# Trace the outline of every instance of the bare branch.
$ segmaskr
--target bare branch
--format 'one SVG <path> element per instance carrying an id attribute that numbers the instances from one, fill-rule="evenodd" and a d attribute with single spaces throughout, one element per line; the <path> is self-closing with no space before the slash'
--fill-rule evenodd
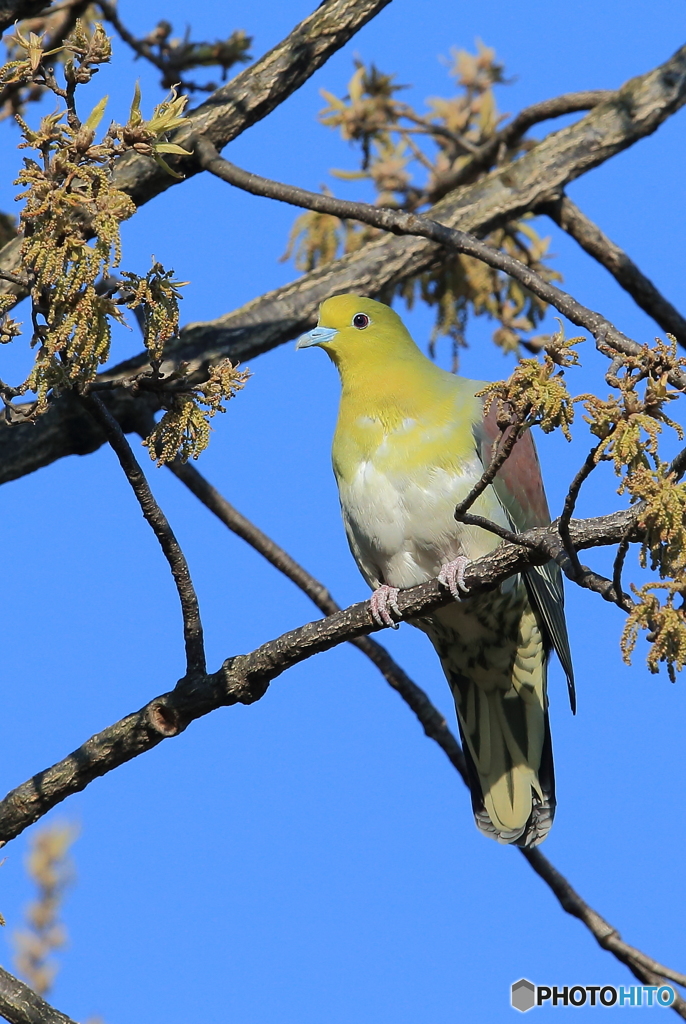
<path id="1" fill-rule="evenodd" d="M 72 1019 L 54 1008 L 38 995 L 29 987 L 0 966 L 0 1015 L 11 1024 L 76 1024 Z"/>
<path id="2" fill-rule="evenodd" d="M 463 512 L 460 512 L 459 521 L 466 525 L 476 526 L 489 532 L 499 537 L 506 542 L 514 544 L 520 544 L 535 550 L 538 546 L 537 543 L 529 540 L 523 535 L 517 534 L 512 531 L 500 526 L 484 517 Z"/>
<path id="3" fill-rule="evenodd" d="M 630 546 L 628 540 L 624 539 L 619 545 L 613 565 L 613 584 L 616 594 L 623 599 L 628 597 L 624 591 L 622 583 L 622 573 L 626 557 Z"/>
<path id="4" fill-rule="evenodd" d="M 686 347 L 686 320 L 641 271 L 625 252 L 605 235 L 598 226 L 585 215 L 567 196 L 562 196 L 557 200 L 539 205 L 536 212 L 546 214 L 561 228 L 577 241 L 581 247 L 611 273 L 624 290 L 628 292 L 639 306 L 667 333 L 671 333 L 682 347 Z"/>
<path id="5" fill-rule="evenodd" d="M 99 425 L 116 455 L 140 505 L 143 515 L 155 534 L 169 564 L 179 597 L 182 613 L 186 655 L 186 670 L 189 677 L 205 675 L 206 667 L 203 634 L 197 597 L 191 578 L 187 562 L 167 519 L 154 497 L 146 479 L 120 426 L 97 395 L 83 395 L 80 401 Z"/>
<path id="6" fill-rule="evenodd" d="M 568 490 L 561 515 L 558 522 L 558 531 L 574 568 L 578 572 L 581 568 L 577 553 L 572 544 L 569 532 L 569 524 L 573 515 L 580 490 L 583 484 L 597 466 L 597 457 L 602 445 L 600 441 L 589 453 L 580 469 L 575 476 Z"/>
<path id="7" fill-rule="evenodd" d="M 520 435 L 521 420 L 509 424 L 496 440 L 497 449 L 493 455 L 489 464 L 478 481 L 463 500 L 457 505 L 454 511 L 454 518 L 458 521 L 464 522 L 464 515 L 477 499 L 493 481 L 498 472 L 510 455 Z"/>

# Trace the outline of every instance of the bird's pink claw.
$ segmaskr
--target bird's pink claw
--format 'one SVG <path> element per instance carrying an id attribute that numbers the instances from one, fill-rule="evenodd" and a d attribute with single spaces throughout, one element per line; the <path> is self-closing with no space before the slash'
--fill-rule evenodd
<path id="1" fill-rule="evenodd" d="M 456 601 L 461 600 L 460 591 L 464 594 L 469 592 L 469 588 L 465 585 L 464 578 L 465 569 L 469 563 L 469 559 L 464 556 L 459 556 L 443 566 L 438 576 L 439 582 L 449 589 L 451 594 Z"/>
<path id="2" fill-rule="evenodd" d="M 399 590 L 384 584 L 375 590 L 370 600 L 372 617 L 378 625 L 385 626 L 397 629 L 399 624 L 395 621 L 390 613 L 389 608 L 400 618 L 401 614 L 397 601 Z"/>

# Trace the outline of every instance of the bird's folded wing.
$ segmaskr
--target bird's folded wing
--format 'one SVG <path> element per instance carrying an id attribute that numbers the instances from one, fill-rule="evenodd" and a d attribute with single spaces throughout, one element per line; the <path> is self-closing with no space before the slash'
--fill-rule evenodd
<path id="1" fill-rule="evenodd" d="M 544 526 L 550 524 L 550 515 L 544 491 L 539 461 L 531 434 L 527 431 L 516 443 L 510 455 L 496 475 L 493 486 L 497 496 L 508 516 L 515 532 L 523 532 L 537 526 Z M 564 611 L 564 597 L 562 575 L 559 566 L 552 561 L 544 565 L 532 567 L 523 574 L 531 601 L 539 613 L 550 645 L 556 652 L 566 675 L 572 712 L 576 711 L 576 700 L 573 668 Z M 491 460 L 493 441 L 501 434 L 495 420 L 495 402 L 476 434 L 483 464 L 486 468 Z"/>

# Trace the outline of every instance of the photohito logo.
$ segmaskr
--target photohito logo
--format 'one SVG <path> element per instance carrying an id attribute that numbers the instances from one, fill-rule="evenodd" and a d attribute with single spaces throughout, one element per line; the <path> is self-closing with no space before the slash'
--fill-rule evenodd
<path id="1" fill-rule="evenodd" d="M 610 1007 L 616 1005 L 623 1006 L 656 1006 L 669 1007 L 675 1002 L 675 990 L 670 986 L 604 986 L 559 986 L 536 985 L 527 979 L 523 978 L 511 985 L 511 1006 L 522 1013 L 541 1005 L 581 1007 L 585 1005 Z"/>

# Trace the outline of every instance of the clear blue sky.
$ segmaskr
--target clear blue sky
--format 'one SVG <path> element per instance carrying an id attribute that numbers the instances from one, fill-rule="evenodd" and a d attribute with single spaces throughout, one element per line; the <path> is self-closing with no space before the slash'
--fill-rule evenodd
<path id="1" fill-rule="evenodd" d="M 459 1020 L 510 1021 L 509 985 L 523 975 L 540 984 L 631 984 L 633 979 L 557 902 L 517 853 L 478 836 L 460 778 L 396 696 L 356 651 L 341 647 L 284 675 L 252 707 L 222 710 L 89 787 L 50 815 L 78 823 L 77 880 L 64 909 L 70 941 L 51 1001 L 79 1021 L 97 1013 L 109 1024 L 183 1024 L 194 1020 L 256 1024 L 407 1024 Z M 109 450 L 103 449 L 87 458 L 69 458 L 0 490 L 4 582 L 4 711 L 0 723 L 0 769 L 3 792 L 64 755 L 92 734 L 172 686 L 182 671 L 180 616 L 166 565 Z M 587 900 L 631 942 L 677 969 L 684 965 L 683 852 L 685 844 L 684 683 L 648 675 L 641 650 L 628 670 L 618 654 L 621 613 L 583 591 L 568 592 L 569 622 L 579 689 L 579 714 L 571 718 L 560 670 L 552 668 L 551 707 L 559 796 L 558 820 L 543 850 Z M 332 167 L 355 165 L 346 145 L 316 122 L 320 87 L 343 93 L 356 52 L 413 86 L 407 97 L 418 103 L 449 88 L 444 57 L 452 46 L 472 47 L 477 36 L 496 48 L 514 82 L 499 93 L 506 112 L 571 89 L 611 88 L 663 61 L 684 41 L 685 8 L 667 0 L 519 4 L 396 0 L 274 114 L 233 143 L 225 155 L 252 170 L 317 189 Z M 295 353 L 291 344 L 251 362 L 252 380 L 217 427 L 199 468 L 236 504 L 348 603 L 367 594 L 344 541 L 328 455 L 339 385 L 322 352 Z M 124 229 L 126 267 L 144 272 L 152 252 L 186 281 L 183 321 L 208 320 L 295 276 L 294 268 L 278 262 L 294 212 L 200 175 L 145 206 Z M 202 603 L 211 667 L 315 616 L 310 602 L 202 509 L 166 471 L 150 469 L 151 482 L 187 553 Z M 683 310 L 684 111 L 651 137 L 573 185 L 569 193 Z M 308 2 L 239 1 L 225 6 L 121 1 L 121 16 L 143 34 L 162 16 L 202 38 L 245 28 L 259 56 L 311 10 Z M 637 339 L 651 340 L 657 331 L 605 273 L 546 222 L 567 288 Z M 405 625 L 381 638 L 453 723 L 452 701 L 426 638 Z M 98 75 L 89 95 L 111 94 L 110 114 L 123 118 L 139 74 L 146 110 L 161 98 L 154 75 L 115 44 L 118 62 Z M 581 425 L 577 441 L 538 439 L 548 491 L 554 512 L 589 445 Z M 23 869 L 26 835 L 7 847 L 0 897 L 10 936 L 31 893 Z M 488 325 L 473 325 L 462 371 L 474 377 L 501 378 L 511 366 L 488 341 Z M 15 129 L 2 126 L 0 209 L 11 208 L 18 154 L 6 142 Z M 588 488 L 579 510 L 589 515 L 617 507 L 609 475 Z M 591 356 L 571 382 L 577 392 L 598 387 L 603 366 Z M 432 317 L 420 308 L 407 318 L 420 344 L 427 339 Z M 116 359 L 141 347 L 133 333 L 117 339 Z M 3 380 L 23 357 L 3 351 Z M 558 1008 L 553 1019 L 594 1013 Z M 588 560 L 602 569 L 608 559 L 596 552 Z M 12 968 L 7 942 L 1 960 Z"/>

